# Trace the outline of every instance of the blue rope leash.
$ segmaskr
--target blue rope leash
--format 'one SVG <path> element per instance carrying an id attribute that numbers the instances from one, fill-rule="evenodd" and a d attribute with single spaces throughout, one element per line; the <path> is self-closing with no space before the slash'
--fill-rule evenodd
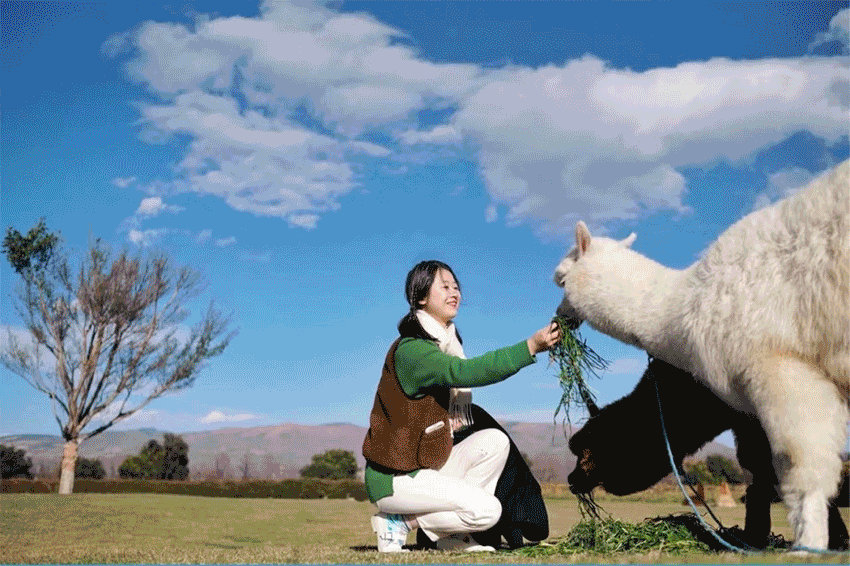
<path id="1" fill-rule="evenodd" d="M 661 423 L 663 436 L 673 472 L 681 491 L 690 505 L 699 521 L 706 530 L 719 542 L 726 548 L 735 552 L 744 553 L 765 553 L 763 551 L 749 547 L 746 549 L 734 546 L 720 537 L 713 528 L 706 523 L 686 491 L 679 475 L 666 430 L 657 382 L 653 376 L 652 376 L 659 408 L 659 415 Z M 834 555 L 847 553 L 844 551 L 836 551 L 815 549 L 803 546 L 795 546 L 790 549 L 791 552 L 800 551 L 808 552 L 816 554 L 830 554 Z M 651 363 L 653 357 L 649 355 L 649 362 Z M 778 552 L 787 551 L 779 548 Z"/>
<path id="2" fill-rule="evenodd" d="M 655 386 L 657 400 L 659 407 L 659 415 L 666 448 L 674 474 L 681 491 L 690 505 L 699 521 L 702 525 L 721 545 L 730 550 L 735 552 L 744 553 L 748 552 L 747 550 L 734 546 L 719 536 L 712 527 L 707 524 L 686 491 L 679 475 L 668 437 L 661 407 L 661 402 L 657 382 L 653 377 L 653 382 Z"/>

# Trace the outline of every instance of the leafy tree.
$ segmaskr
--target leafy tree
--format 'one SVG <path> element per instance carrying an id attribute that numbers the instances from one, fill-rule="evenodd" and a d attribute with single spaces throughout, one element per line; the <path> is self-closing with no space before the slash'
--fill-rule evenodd
<path id="1" fill-rule="evenodd" d="M 75 467 L 75 478 L 85 478 L 98 480 L 106 477 L 106 472 L 100 460 L 96 459 L 87 459 L 82 457 L 78 457 Z"/>
<path id="2" fill-rule="evenodd" d="M 743 483 L 744 479 L 743 471 L 731 460 L 719 455 L 711 455 L 706 458 L 706 465 L 709 472 L 714 479 L 714 483 L 720 483 L 725 481 L 731 484 L 738 484 Z"/>
<path id="3" fill-rule="evenodd" d="M 701 484 L 705 485 L 714 483 L 714 479 L 712 475 L 708 470 L 706 463 L 703 461 L 698 461 L 684 466 L 685 474 L 683 479 L 684 483 L 692 485 Z"/>
<path id="4" fill-rule="evenodd" d="M 178 435 L 164 433 L 164 452 L 161 479 L 174 480 L 188 480 L 189 476 L 188 461 L 188 446 L 184 440 Z"/>
<path id="5" fill-rule="evenodd" d="M 305 478 L 342 479 L 349 479 L 355 477 L 358 467 L 353 453 L 349 451 L 338 449 L 333 449 L 322 454 L 312 456 L 312 463 L 300 470 L 300 475 Z"/>
<path id="6" fill-rule="evenodd" d="M 31 470 L 33 466 L 31 458 L 26 458 L 26 452 L 22 449 L 16 449 L 12 446 L 0 445 L 0 467 L 2 470 L 2 479 L 15 478 L 25 478 L 32 479 L 33 476 Z"/>
<path id="7" fill-rule="evenodd" d="M 119 476 L 123 478 L 148 479 L 159 479 L 163 472 L 165 451 L 158 441 L 152 439 L 143 447 L 138 455 L 129 457 L 123 462 L 119 468 Z"/>
<path id="8" fill-rule="evenodd" d="M 122 252 L 115 257 L 99 240 L 95 240 L 74 268 L 58 247 L 59 237 L 48 232 L 42 219 L 25 237 L 9 226 L 1 249 L 22 280 L 15 305 L 27 328 L 29 341 L 9 333 L 8 345 L 0 352 L 0 363 L 49 398 L 65 443 L 61 469 L 59 493 L 72 493 L 78 445 L 123 420 L 167 392 L 191 387 L 207 361 L 223 352 L 236 332 L 227 332 L 231 321 L 211 304 L 185 340 L 175 338 L 178 325 L 188 317 L 187 303 L 203 289 L 199 275 L 187 267 L 176 268 L 164 253 L 141 257 Z M 46 367 L 41 357 L 47 357 L 51 363 Z"/>
<path id="9" fill-rule="evenodd" d="M 698 461 L 685 466 L 686 474 L 686 480 L 693 484 L 697 483 L 701 483 L 705 485 L 718 485 L 725 481 L 731 484 L 743 483 L 744 477 L 743 471 L 731 460 L 722 456 L 717 455 L 707 456 L 706 461 Z"/>
<path id="10" fill-rule="evenodd" d="M 157 440 L 152 439 L 143 447 L 138 455 L 129 457 L 122 463 L 118 470 L 119 476 L 123 478 L 185 480 L 189 477 L 188 462 L 188 447 L 180 436 L 167 433 L 164 436 L 164 445 L 160 445 Z"/>

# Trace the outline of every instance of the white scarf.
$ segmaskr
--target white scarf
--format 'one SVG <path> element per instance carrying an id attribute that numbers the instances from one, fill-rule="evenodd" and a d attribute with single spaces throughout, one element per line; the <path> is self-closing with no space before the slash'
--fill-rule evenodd
<path id="1" fill-rule="evenodd" d="M 447 328 L 425 311 L 417 308 L 416 315 L 421 325 L 426 332 L 437 339 L 440 350 L 446 354 L 465 359 L 466 357 L 456 331 L 455 325 L 451 322 Z M 453 432 L 463 426 L 470 426 L 473 422 L 471 411 L 471 400 L 472 392 L 470 388 L 450 388 L 449 417 Z"/>

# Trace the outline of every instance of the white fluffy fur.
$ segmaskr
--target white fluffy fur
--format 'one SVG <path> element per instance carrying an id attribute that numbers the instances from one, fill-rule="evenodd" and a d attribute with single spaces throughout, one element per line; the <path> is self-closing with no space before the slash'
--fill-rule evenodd
<path id="1" fill-rule="evenodd" d="M 840 474 L 840 453 L 846 443 L 850 415 L 850 161 L 846 161 L 796 194 L 768 208 L 753 212 L 726 230 L 699 261 L 684 270 L 669 269 L 629 249 L 635 235 L 621 241 L 592 237 L 583 223 L 576 225 L 576 245 L 555 269 L 555 282 L 566 291 L 557 314 L 586 322 L 601 332 L 638 347 L 698 377 L 735 409 L 757 415 L 769 438 L 782 491 L 798 546 L 824 550 L 827 545 L 827 502 L 836 492 Z"/>

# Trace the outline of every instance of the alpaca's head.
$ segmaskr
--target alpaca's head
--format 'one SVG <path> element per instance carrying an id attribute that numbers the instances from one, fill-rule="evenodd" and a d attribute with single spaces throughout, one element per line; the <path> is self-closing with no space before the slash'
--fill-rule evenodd
<path id="1" fill-rule="evenodd" d="M 616 258 L 610 254 L 630 247 L 637 237 L 634 233 L 621 241 L 600 237 L 593 238 L 584 222 L 579 221 L 576 226 L 576 244 L 558 265 L 554 274 L 555 284 L 564 289 L 564 297 L 557 309 L 557 315 L 565 319 L 570 327 L 574 328 L 592 316 L 593 306 L 597 301 L 595 294 L 599 291 L 600 283 L 605 280 L 604 273 L 612 268 L 612 262 L 616 262 Z"/>
<path id="2" fill-rule="evenodd" d="M 627 396 L 604 407 L 570 438 L 569 448 L 577 458 L 576 467 L 567 478 L 572 493 L 587 493 L 599 485 L 614 495 L 627 495 L 649 488 L 672 471 L 662 432 L 659 411 L 659 397 L 670 442 L 677 461 L 700 448 L 704 444 L 734 424 L 734 411 L 727 406 L 706 387 L 695 380 L 692 375 L 655 358 L 633 391 Z"/>

